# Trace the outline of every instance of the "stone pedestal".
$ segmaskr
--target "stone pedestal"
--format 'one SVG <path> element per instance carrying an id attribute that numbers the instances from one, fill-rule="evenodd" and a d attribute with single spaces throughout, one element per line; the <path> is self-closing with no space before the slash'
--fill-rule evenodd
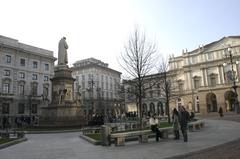
<path id="1" fill-rule="evenodd" d="M 47 107 L 43 107 L 41 113 L 40 121 L 39 122 L 40 126 L 54 126 L 58 127 L 65 126 L 63 127 L 72 126 L 80 126 L 85 124 L 85 123 L 81 107 L 81 102 L 77 100 L 74 99 L 74 83 L 75 79 L 73 79 L 71 73 L 73 72 L 69 69 L 67 65 L 59 65 L 55 67 L 54 72 L 55 73 L 53 78 L 51 79 L 52 83 L 52 102 Z"/>

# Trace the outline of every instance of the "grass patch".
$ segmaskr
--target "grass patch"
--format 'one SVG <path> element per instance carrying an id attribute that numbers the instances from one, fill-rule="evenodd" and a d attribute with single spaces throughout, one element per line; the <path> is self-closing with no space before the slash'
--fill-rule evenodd
<path id="1" fill-rule="evenodd" d="M 2 138 L 0 140 L 0 145 L 11 141 L 16 140 L 14 139 Z"/>
<path id="2" fill-rule="evenodd" d="M 89 136 L 88 137 L 98 141 L 101 141 L 101 134 L 99 133 L 93 133 L 91 134 L 85 134 L 85 136 Z"/>
<path id="3" fill-rule="evenodd" d="M 160 127 L 159 128 L 171 127 L 172 125 L 172 123 L 164 122 L 160 122 Z"/>

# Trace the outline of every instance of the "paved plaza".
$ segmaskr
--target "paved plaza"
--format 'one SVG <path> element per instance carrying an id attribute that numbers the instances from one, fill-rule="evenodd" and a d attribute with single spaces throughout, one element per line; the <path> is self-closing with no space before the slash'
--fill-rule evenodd
<path id="1" fill-rule="evenodd" d="M 93 145 L 82 139 L 78 137 L 79 133 L 76 132 L 72 133 L 42 134 L 31 134 L 27 135 L 28 141 L 19 144 L 0 150 L 0 158 L 3 159 L 71 159 L 120 159 L 124 158 L 129 159 L 147 159 L 166 158 L 193 152 L 201 150 L 235 140 L 239 139 L 240 126 L 239 122 L 220 120 L 211 120 L 207 119 L 205 128 L 201 129 L 200 131 L 194 132 L 189 133 L 189 142 L 185 144 L 182 140 L 178 141 L 171 139 L 166 140 L 162 140 L 157 143 L 152 138 L 148 143 L 144 144 L 139 144 L 136 142 L 129 142 L 124 146 L 120 147 L 116 147 L 113 145 L 109 147 L 97 146 Z"/>

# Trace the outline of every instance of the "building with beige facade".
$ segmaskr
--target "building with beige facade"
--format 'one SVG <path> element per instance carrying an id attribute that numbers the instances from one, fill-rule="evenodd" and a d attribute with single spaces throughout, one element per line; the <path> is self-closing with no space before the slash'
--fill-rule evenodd
<path id="1" fill-rule="evenodd" d="M 53 56 L 53 52 L 51 51 L 24 44 L 19 42 L 18 40 L 2 36 L 0 36 L 0 117 L 6 116 L 10 118 L 11 122 L 14 122 L 14 118 L 21 116 L 39 115 L 41 106 L 50 102 L 51 96 L 51 84 L 50 79 L 53 75 L 53 70 L 55 58 Z"/>
<path id="2" fill-rule="evenodd" d="M 171 107 L 177 107 L 180 105 L 184 105 L 188 110 L 198 112 L 202 114 L 207 114 L 213 112 L 217 112 L 221 106 L 224 111 L 236 111 L 235 100 L 235 92 L 233 88 L 234 82 L 236 86 L 239 86 L 240 72 L 240 63 L 237 62 L 240 61 L 240 36 L 229 36 L 213 42 L 206 45 L 201 45 L 194 50 L 190 51 L 184 50 L 180 56 L 175 57 L 171 55 L 169 62 L 169 71 L 168 73 L 174 76 L 175 83 L 178 89 L 178 95 L 171 104 Z M 239 87 L 236 90 L 239 95 Z M 230 53 L 232 57 L 232 64 L 231 62 Z"/>

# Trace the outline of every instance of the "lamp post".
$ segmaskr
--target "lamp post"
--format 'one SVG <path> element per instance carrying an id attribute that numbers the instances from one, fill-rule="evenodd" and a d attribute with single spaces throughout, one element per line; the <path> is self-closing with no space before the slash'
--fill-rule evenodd
<path id="1" fill-rule="evenodd" d="M 95 113 L 94 110 L 95 112 L 94 107 L 94 89 L 95 81 L 93 80 L 93 76 L 88 82 L 89 86 L 90 86 L 88 90 L 89 92 L 89 98 L 90 102 L 89 100 L 91 106 L 91 110 L 90 108 L 91 112 L 90 114 L 91 116 L 90 117 L 92 118 L 92 115 Z M 87 109 L 89 110 L 89 108 Z M 87 112 L 89 113 L 89 111 Z"/>
<path id="2" fill-rule="evenodd" d="M 238 86 L 236 84 L 236 80 L 234 72 L 233 63 L 234 65 L 233 60 L 233 58 L 231 46 L 230 45 L 225 53 L 225 56 L 230 58 L 231 69 L 231 73 L 233 82 L 233 86 L 232 87 L 234 91 L 235 94 L 234 99 L 234 108 L 236 112 L 237 113 L 239 113 L 240 112 L 239 108 L 239 104 L 238 97 L 237 88 Z M 223 65 L 225 66 L 228 64 L 224 63 Z"/>

